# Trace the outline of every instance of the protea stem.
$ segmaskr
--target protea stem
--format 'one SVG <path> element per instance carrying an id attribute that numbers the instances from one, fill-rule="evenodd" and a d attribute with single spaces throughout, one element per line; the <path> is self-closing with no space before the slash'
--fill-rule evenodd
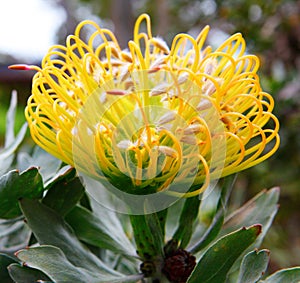
<path id="1" fill-rule="evenodd" d="M 161 269 L 162 262 L 164 257 L 164 238 L 165 222 L 167 213 L 167 209 L 159 212 L 150 214 L 142 215 L 130 215 L 130 219 L 137 248 L 137 252 L 140 257 L 142 261 L 141 267 L 141 271 L 144 273 L 145 277 L 160 277 Z"/>

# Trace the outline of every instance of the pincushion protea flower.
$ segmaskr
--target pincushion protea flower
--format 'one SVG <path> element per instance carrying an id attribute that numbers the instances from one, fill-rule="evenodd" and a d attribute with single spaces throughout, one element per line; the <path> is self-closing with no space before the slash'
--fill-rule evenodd
<path id="1" fill-rule="evenodd" d="M 196 39 L 187 34 L 177 34 L 170 47 L 161 38 L 152 36 L 149 16 L 144 14 L 137 19 L 134 30 L 133 40 L 128 42 L 128 49 L 122 51 L 112 31 L 100 28 L 92 21 L 84 21 L 77 26 L 75 34 L 68 37 L 65 46 L 57 45 L 52 47 L 43 59 L 41 68 L 31 66 L 23 67 L 38 70 L 33 79 L 32 92 L 25 112 L 32 137 L 37 144 L 56 157 L 96 178 L 106 178 L 119 189 L 138 194 L 144 194 L 167 190 L 172 182 L 188 182 L 192 188 L 185 196 L 191 196 L 201 193 L 213 179 L 240 171 L 260 163 L 272 155 L 279 146 L 279 124 L 277 119 L 272 113 L 274 103 L 271 95 L 262 91 L 257 73 L 259 62 L 257 56 L 245 54 L 246 44 L 241 34 L 233 35 L 213 51 L 210 46 L 204 47 L 209 27 L 205 27 Z M 146 31 L 141 31 L 141 25 L 145 21 Z M 83 28 L 87 28 L 87 33 L 83 33 Z M 87 40 L 82 39 L 88 34 Z"/>

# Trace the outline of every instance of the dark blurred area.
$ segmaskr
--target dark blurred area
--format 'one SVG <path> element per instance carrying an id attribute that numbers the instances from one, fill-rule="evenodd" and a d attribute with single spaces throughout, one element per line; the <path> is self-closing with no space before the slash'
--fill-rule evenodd
<path id="1" fill-rule="evenodd" d="M 57 43 L 63 43 L 67 34 L 73 33 L 76 24 L 85 18 L 89 18 L 96 21 L 103 26 L 113 29 L 122 47 L 126 48 L 126 43 L 131 37 L 135 18 L 141 13 L 146 12 L 152 17 L 153 33 L 162 36 L 170 43 L 174 35 L 179 32 L 189 32 L 193 34 L 200 31 L 208 23 L 211 27 L 211 45 L 222 36 L 240 32 L 244 35 L 247 43 L 248 52 L 258 55 L 261 61 L 260 73 L 263 89 L 273 95 L 276 102 L 274 111 L 281 124 L 281 146 L 277 153 L 270 159 L 255 167 L 240 173 L 232 200 L 232 205 L 236 206 L 248 199 L 264 188 L 281 186 L 281 206 L 273 227 L 270 231 L 263 245 L 271 250 L 271 271 L 279 268 L 295 265 L 300 265 L 300 115 L 300 0 L 268 0 L 264 1 L 254 0 L 206 0 L 202 1 L 190 0 L 115 0 L 111 1 L 101 0 L 83 0 L 79 1 L 55 0 L 52 5 L 60 5 L 65 11 L 66 17 L 65 21 L 57 33 Z M 7 69 L 8 64 L 23 63 L 20 59 L 3 54 L 0 58 L 0 83 L 1 125 L 4 124 L 4 114 L 9 102 L 11 90 L 16 89 L 19 95 L 20 109 L 23 109 L 30 92 L 31 80 L 33 72 L 13 71 Z M 30 64 L 40 64 L 40 62 L 30 62 Z M 3 126 L 0 129 L 3 136 Z"/>

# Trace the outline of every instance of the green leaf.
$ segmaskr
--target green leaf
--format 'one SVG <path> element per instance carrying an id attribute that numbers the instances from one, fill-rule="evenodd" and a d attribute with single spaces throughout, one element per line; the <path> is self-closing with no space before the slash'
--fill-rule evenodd
<path id="1" fill-rule="evenodd" d="M 260 193 L 253 198 L 240 208 L 232 213 L 225 221 L 222 232 L 222 235 L 227 234 L 235 230 L 245 226 L 250 226 L 258 223 L 263 226 L 263 230 L 257 241 L 255 243 L 255 247 L 259 246 L 265 235 L 270 227 L 273 220 L 278 210 L 278 203 L 279 195 L 280 191 L 278 187 L 269 190 L 265 190 Z"/>
<path id="2" fill-rule="evenodd" d="M 36 282 L 43 282 L 41 281 L 51 282 L 49 277 L 46 275 L 41 271 L 33 268 L 26 267 L 16 263 L 12 264 L 8 266 L 8 271 L 10 276 L 14 281 L 15 282 L 29 283 Z"/>
<path id="3" fill-rule="evenodd" d="M 216 210 L 211 223 L 202 236 L 194 243 L 187 249 L 194 254 L 200 251 L 209 245 L 218 235 L 223 225 L 225 214 L 227 204 L 234 184 L 236 179 L 236 175 L 231 175 L 222 179 L 220 190 L 220 195 L 218 201 Z"/>
<path id="4" fill-rule="evenodd" d="M 48 153 L 38 146 L 35 146 L 33 151 L 31 155 L 30 155 L 26 152 L 22 152 L 18 153 L 17 157 L 17 161 L 18 167 L 21 170 L 25 170 L 30 167 L 35 167 L 39 168 L 39 171 L 43 179 L 44 183 L 55 176 L 57 172 L 60 168 L 62 162 L 58 159 L 52 155 Z"/>
<path id="5" fill-rule="evenodd" d="M 254 249 L 260 246 L 268 230 L 269 229 L 278 210 L 278 202 L 280 191 L 281 190 L 277 187 L 268 190 L 264 190 L 258 194 L 250 200 L 240 208 L 236 210 L 230 215 L 226 219 L 222 230 L 220 234 L 222 235 L 227 234 L 242 227 L 249 226 L 256 224 L 261 224 L 263 228 L 262 232 L 257 239 L 247 250 L 247 253 Z M 238 260 L 234 266 L 231 270 L 231 272 L 238 271 L 240 264 Z"/>
<path id="6" fill-rule="evenodd" d="M 30 168 L 20 174 L 17 170 L 11 171 L 1 177 L 0 178 L 0 218 L 9 219 L 14 218 L 22 214 L 18 204 L 18 200 L 22 198 L 30 198 L 32 199 L 41 198 L 43 193 L 43 184 L 42 179 L 39 173 L 37 168 Z"/>
<path id="7" fill-rule="evenodd" d="M 105 249 L 111 250 L 118 253 L 127 255 L 135 255 L 135 250 L 133 246 L 129 241 L 122 228 L 119 223 L 113 223 L 109 221 L 109 215 L 105 217 L 98 217 L 92 212 L 81 206 L 76 206 L 71 212 L 66 215 L 66 220 L 71 226 L 74 230 L 79 239 L 89 244 Z M 116 233 L 117 230 L 120 233 Z"/>
<path id="8" fill-rule="evenodd" d="M 46 196 L 43 199 L 43 203 L 57 212 L 62 216 L 66 215 L 69 211 L 73 209 L 75 205 L 79 202 L 84 193 L 85 190 L 78 177 L 69 181 L 62 179 L 54 184 L 47 192 Z"/>
<path id="9" fill-rule="evenodd" d="M 10 105 L 6 115 L 6 126 L 5 143 L 5 147 L 13 143 L 15 138 L 14 134 L 15 118 L 16 111 L 17 105 L 17 93 L 16 91 L 12 91 L 12 97 L 11 95 Z"/>
<path id="10" fill-rule="evenodd" d="M 226 281 L 227 274 L 236 260 L 237 260 L 246 248 L 253 243 L 261 232 L 261 225 L 255 225 L 248 228 L 243 228 L 225 236 L 220 239 L 210 247 L 199 261 L 193 272 L 186 283 L 222 283 Z"/>
<path id="11" fill-rule="evenodd" d="M 13 282 L 10 276 L 9 277 L 8 269 L 7 269 L 10 264 L 18 262 L 17 261 L 17 260 L 5 254 L 0 253 L 0 274 L 1 282 L 4 283 L 11 283 Z"/>
<path id="12" fill-rule="evenodd" d="M 269 256 L 270 252 L 267 250 L 256 250 L 247 254 L 243 259 L 241 265 L 238 279 L 237 283 L 250 283 L 257 282 L 264 274 L 267 268 L 269 260 Z"/>
<path id="13" fill-rule="evenodd" d="M 7 253 L 13 253 L 17 250 L 24 248 L 27 246 L 30 238 L 31 232 L 30 230 L 24 222 L 22 217 L 6 220 L 0 220 L 0 251 L 3 251 Z"/>
<path id="14" fill-rule="evenodd" d="M 103 262 L 87 249 L 78 239 L 71 228 L 63 219 L 63 218 L 50 208 L 36 200 L 22 199 L 20 203 L 21 208 L 29 226 L 33 232 L 40 245 L 52 245 L 61 249 L 70 262 L 76 266 L 81 267 L 101 275 L 108 275 L 112 274 L 118 276 L 120 274 L 106 266 Z"/>
<path id="15" fill-rule="evenodd" d="M 57 183 L 61 182 L 63 179 L 66 183 L 67 182 L 75 178 L 76 176 L 76 172 L 75 168 L 74 168 L 69 165 L 65 165 L 67 166 L 62 167 L 53 177 L 45 182 L 45 190 L 49 190 L 52 187 Z"/>
<path id="16" fill-rule="evenodd" d="M 0 151 L 0 175 L 1 175 L 6 172 L 10 167 L 14 159 L 14 154 L 17 149 L 22 142 L 25 136 L 27 129 L 27 124 L 24 124 L 21 128 L 18 134 L 13 142 Z"/>
<path id="17" fill-rule="evenodd" d="M 224 210 L 220 209 L 218 213 L 214 216 L 214 218 L 212 222 L 208 228 L 202 236 L 197 243 L 194 244 L 190 247 L 188 247 L 188 251 L 194 254 L 200 251 L 210 244 L 217 236 L 219 233 L 222 227 L 224 219 Z"/>
<path id="18" fill-rule="evenodd" d="M 180 215 L 179 224 L 177 229 L 173 236 L 173 239 L 178 242 L 181 248 L 185 248 L 189 242 L 193 233 L 194 223 L 198 215 L 198 214 L 200 203 L 199 195 L 195 197 L 187 198 L 185 201 L 183 208 Z"/>
<path id="19" fill-rule="evenodd" d="M 53 281 L 58 283 L 62 282 L 91 283 L 101 283 L 108 282 L 112 283 L 117 282 L 127 282 L 125 276 L 123 278 L 106 274 L 100 274 L 84 268 L 80 266 L 77 266 L 71 263 L 63 252 L 59 248 L 52 246 L 43 245 L 38 247 L 22 250 L 17 253 L 17 257 L 24 262 L 26 266 L 34 268 L 41 271 L 47 275 Z"/>
<path id="20" fill-rule="evenodd" d="M 227 206 L 231 193 L 237 177 L 237 174 L 232 174 L 234 175 L 230 175 L 222 179 L 221 186 L 221 194 L 218 203 L 217 207 L 217 211 L 219 211 L 219 209 L 223 209 L 225 210 Z"/>
<path id="21" fill-rule="evenodd" d="M 267 277 L 265 280 L 259 282 L 264 283 L 298 283 L 300 280 L 300 267 L 295 267 L 293 268 L 283 269 L 278 271 L 275 273 Z"/>
<path id="22" fill-rule="evenodd" d="M 128 242 L 128 237 L 127 235 L 132 233 L 129 216 L 123 214 L 119 214 L 114 211 L 108 209 L 102 205 L 98 203 L 94 198 L 90 198 L 90 205 L 94 215 L 101 220 L 101 224 L 106 233 L 110 233 L 112 239 L 117 239 L 122 238 L 119 240 L 126 238 L 125 241 Z M 132 244 L 128 245 L 130 254 L 135 254 L 136 256 L 136 251 L 135 246 L 134 248 Z M 103 217 L 104 214 L 107 217 Z"/>
<path id="23" fill-rule="evenodd" d="M 0 175 L 1 175 L 7 171 L 10 167 L 13 161 L 14 157 L 14 153 L 24 139 L 27 129 L 27 124 L 25 123 L 21 128 L 19 132 L 15 138 L 14 131 L 15 119 L 15 115 L 17 103 L 17 93 L 13 90 L 11 99 L 10 106 L 7 112 L 6 119 L 6 128 L 5 143 L 4 147 L 5 148 L 0 151 Z"/>

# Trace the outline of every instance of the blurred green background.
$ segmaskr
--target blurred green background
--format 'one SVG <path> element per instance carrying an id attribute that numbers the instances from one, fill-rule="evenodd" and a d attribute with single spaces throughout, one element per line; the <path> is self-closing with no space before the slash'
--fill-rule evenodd
<path id="1" fill-rule="evenodd" d="M 23 110 L 30 92 L 32 72 L 9 71 L 7 65 L 18 63 L 39 64 L 50 44 L 63 43 L 67 35 L 72 33 L 78 22 L 85 19 L 92 19 L 102 26 L 113 29 L 122 47 L 126 48 L 126 43 L 132 36 L 132 30 L 135 19 L 140 13 L 146 12 L 151 15 L 154 34 L 162 36 L 170 43 L 174 35 L 179 32 L 187 32 L 195 35 L 208 23 L 211 27 L 209 43 L 215 46 L 234 32 L 241 32 L 246 39 L 248 52 L 258 55 L 261 61 L 260 75 L 263 89 L 273 95 L 276 102 L 275 113 L 281 124 L 281 146 L 277 153 L 270 159 L 255 167 L 240 173 L 235 188 L 231 201 L 232 207 L 236 207 L 263 189 L 277 186 L 281 187 L 280 209 L 273 226 L 265 240 L 263 247 L 271 249 L 271 262 L 270 271 L 294 265 L 300 265 L 300 106 L 300 1 L 292 0 L 265 0 L 264 2 L 256 0 L 206 0 L 202 1 L 190 0 L 84 0 L 13 0 L 0 2 L 0 87 L 0 140 L 3 140 L 5 113 L 8 108 L 11 90 L 16 89 L 19 97 L 18 128 L 24 121 Z"/>

